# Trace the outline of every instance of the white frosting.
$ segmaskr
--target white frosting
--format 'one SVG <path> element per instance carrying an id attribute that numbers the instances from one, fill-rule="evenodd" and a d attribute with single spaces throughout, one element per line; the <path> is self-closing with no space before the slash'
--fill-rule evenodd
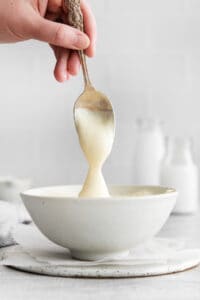
<path id="1" fill-rule="evenodd" d="M 81 191 L 79 195 L 81 197 L 109 197 L 109 193 L 104 179 L 102 173 L 102 167 L 104 163 L 111 151 L 113 142 L 114 135 L 113 128 L 113 122 L 110 117 L 110 112 L 100 111 L 96 111 L 84 108 L 77 108 L 75 111 L 75 115 L 77 130 L 79 137 L 80 144 L 88 162 L 89 168 L 87 176 L 85 182 Z"/>

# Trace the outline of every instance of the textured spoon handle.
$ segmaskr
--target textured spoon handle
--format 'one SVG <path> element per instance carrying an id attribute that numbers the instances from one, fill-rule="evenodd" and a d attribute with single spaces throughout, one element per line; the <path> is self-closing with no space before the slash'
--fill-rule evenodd
<path id="1" fill-rule="evenodd" d="M 63 8 L 67 15 L 67 17 L 69 25 L 70 25 L 82 31 L 84 31 L 83 15 L 82 14 L 80 6 L 80 0 L 63 0 Z M 89 76 L 87 67 L 85 55 L 83 51 L 81 50 L 78 51 L 79 54 L 82 67 L 84 80 L 85 84 L 85 88 L 92 87 Z"/>
<path id="2" fill-rule="evenodd" d="M 82 31 L 84 30 L 83 21 L 83 17 L 80 6 L 80 0 L 63 0 L 63 5 L 64 9 L 67 13 L 68 17 L 68 21 L 69 25 L 70 25 Z"/>

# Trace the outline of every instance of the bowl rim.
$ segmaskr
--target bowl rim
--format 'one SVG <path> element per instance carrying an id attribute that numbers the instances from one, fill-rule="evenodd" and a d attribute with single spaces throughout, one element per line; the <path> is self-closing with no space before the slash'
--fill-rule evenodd
<path id="1" fill-rule="evenodd" d="M 159 188 L 163 189 L 163 193 L 159 193 L 134 196 L 128 195 L 127 196 L 123 195 L 116 196 L 110 197 L 93 197 L 89 198 L 87 197 L 83 197 L 79 198 L 78 196 L 71 195 L 73 196 L 67 195 L 68 196 L 62 195 L 47 195 L 41 193 L 41 194 L 38 192 L 47 189 L 62 188 L 66 187 L 73 188 L 81 188 L 81 185 L 65 185 L 45 186 L 33 188 L 32 188 L 20 193 L 20 194 L 24 201 L 24 198 L 29 197 L 36 199 L 53 199 L 57 198 L 58 199 L 62 199 L 74 201 L 79 201 L 86 200 L 91 201 L 98 200 L 105 200 L 110 202 L 124 200 L 124 199 L 128 200 L 148 199 L 148 200 L 153 198 L 156 199 L 166 198 L 166 196 L 171 197 L 177 196 L 178 192 L 173 188 L 163 186 L 159 185 L 118 185 L 114 184 L 112 185 L 108 185 L 108 187 L 113 188 L 128 188 L 126 189 L 135 188 L 148 188 L 152 189 Z"/>

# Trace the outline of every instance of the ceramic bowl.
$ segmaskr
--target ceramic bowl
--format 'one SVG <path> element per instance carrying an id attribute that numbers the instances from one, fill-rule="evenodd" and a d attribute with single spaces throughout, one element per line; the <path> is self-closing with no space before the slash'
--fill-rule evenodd
<path id="1" fill-rule="evenodd" d="M 157 234 L 166 221 L 175 204 L 177 193 L 175 190 L 163 187 L 147 186 L 109 186 L 110 198 L 77 198 L 81 187 L 79 186 L 56 186 L 31 189 L 21 194 L 23 201 L 33 220 L 36 225 L 45 236 L 55 243 L 71 250 L 72 257 L 85 260 L 92 260 L 101 259 L 110 256 L 125 256 L 131 248 L 141 243 Z"/>

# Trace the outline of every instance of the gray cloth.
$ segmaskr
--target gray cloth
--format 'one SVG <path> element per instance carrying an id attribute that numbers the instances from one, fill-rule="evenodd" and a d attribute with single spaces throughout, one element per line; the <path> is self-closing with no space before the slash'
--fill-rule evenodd
<path id="1" fill-rule="evenodd" d="M 13 229 L 14 229 L 18 222 L 18 219 L 16 207 L 13 204 L 3 201 L 0 200 L 0 247 L 4 247 L 16 244 L 12 236 Z"/>
<path id="2" fill-rule="evenodd" d="M 17 244 L 14 239 L 12 235 L 12 233 L 10 233 L 6 236 L 1 236 L 0 234 L 0 247 L 6 247 L 11 246 Z"/>

